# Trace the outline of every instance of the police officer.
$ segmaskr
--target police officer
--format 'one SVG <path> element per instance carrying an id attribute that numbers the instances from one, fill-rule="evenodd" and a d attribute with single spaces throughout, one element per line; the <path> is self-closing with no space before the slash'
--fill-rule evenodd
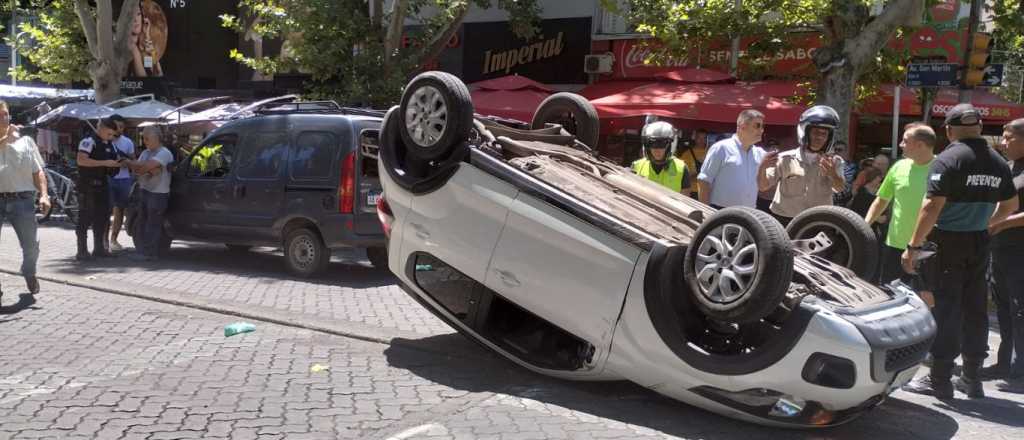
<path id="1" fill-rule="evenodd" d="M 1018 203 L 1009 168 L 1004 160 L 981 138 L 982 124 L 980 112 L 969 104 L 959 104 L 949 111 L 945 119 L 946 135 L 952 142 L 930 165 L 927 194 L 920 210 L 914 232 L 901 260 L 906 273 L 917 273 L 914 262 L 926 239 L 937 244 L 937 253 L 920 268 L 926 284 L 934 289 L 935 306 L 932 311 L 937 324 L 937 332 L 931 351 L 933 362 L 931 373 L 904 386 L 905 391 L 933 395 L 941 399 L 952 399 L 955 388 L 971 398 L 985 397 L 979 372 L 987 353 L 988 321 L 985 277 L 989 259 L 989 225 L 1000 222 L 1017 209 Z M 963 372 L 957 380 L 951 381 L 954 358 L 963 354 Z"/>
<path id="2" fill-rule="evenodd" d="M 80 208 L 79 220 L 76 227 L 77 247 L 76 260 L 87 260 L 93 257 L 112 257 L 104 244 L 110 220 L 111 212 L 108 178 L 117 172 L 121 166 L 111 142 L 117 133 L 117 123 L 108 119 L 102 119 L 99 124 L 95 133 L 83 139 L 78 146 L 77 161 L 79 174 L 78 181 L 78 197 Z M 92 256 L 88 253 L 87 240 L 89 226 L 93 228 L 94 246 Z"/>
<path id="3" fill-rule="evenodd" d="M 642 130 L 642 144 L 645 157 L 637 160 L 632 165 L 633 172 L 673 191 L 682 193 L 683 189 L 689 187 L 689 172 L 684 161 L 675 157 L 674 152 L 677 137 L 674 127 L 667 122 L 657 121 L 645 125 Z"/>

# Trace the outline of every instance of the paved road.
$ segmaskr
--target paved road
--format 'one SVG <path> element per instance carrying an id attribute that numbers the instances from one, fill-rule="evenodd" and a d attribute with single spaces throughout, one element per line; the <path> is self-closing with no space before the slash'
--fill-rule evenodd
<path id="1" fill-rule="evenodd" d="M 949 404 L 900 392 L 879 409 L 844 427 L 814 432 L 777 430 L 736 422 L 673 401 L 628 383 L 573 383 L 540 377 L 490 355 L 446 328 L 381 326 L 377 335 L 392 334 L 386 343 L 376 343 L 257 321 L 257 332 L 225 338 L 221 327 L 237 317 L 44 281 L 42 295 L 29 298 L 18 275 L 0 275 L 6 293 L 0 313 L 0 438 L 324 438 L 393 439 L 700 438 L 1017 438 L 1024 421 L 1024 396 L 1000 393 L 989 387 L 991 398 L 979 401 L 959 400 Z M 310 306 L 321 317 L 354 316 L 361 312 L 317 308 L 315 304 L 343 308 L 345 303 L 396 320 L 395 313 L 358 302 L 367 291 L 383 292 L 387 301 L 406 301 L 385 277 L 357 263 L 334 263 L 334 271 L 363 274 L 365 278 L 352 282 L 340 277 L 308 283 L 287 278 L 271 254 L 234 255 L 209 247 L 180 247 L 159 267 L 124 263 L 119 270 L 97 266 L 71 270 L 59 252 L 62 229 L 44 230 L 45 272 L 98 283 L 104 279 L 156 296 L 175 289 L 182 296 L 219 295 L 208 284 L 249 287 L 253 278 L 272 285 L 260 295 L 217 296 L 218 302 L 231 303 L 239 314 L 248 310 L 302 313 Z M 0 247 L 0 269 L 16 268 L 9 229 Z M 370 320 L 355 318 L 353 330 L 372 326 Z M 152 288 L 134 280 L 168 280 Z M 416 308 L 401 312 L 433 320 Z M 294 298 L 301 307 L 277 309 Z M 171 273 L 182 273 L 188 281 L 175 283 Z M 310 371 L 315 364 L 330 366 L 327 371 Z"/>

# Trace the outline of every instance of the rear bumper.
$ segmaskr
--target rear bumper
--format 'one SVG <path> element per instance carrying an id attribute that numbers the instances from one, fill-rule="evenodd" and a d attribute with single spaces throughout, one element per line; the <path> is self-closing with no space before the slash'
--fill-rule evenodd
<path id="1" fill-rule="evenodd" d="M 371 228 L 363 224 L 367 219 L 359 219 L 360 225 L 357 226 L 353 215 L 340 215 L 324 218 L 319 226 L 321 234 L 327 247 L 333 249 L 353 247 L 367 248 L 372 247 L 387 247 L 387 239 L 379 225 L 374 217 L 374 224 Z"/>

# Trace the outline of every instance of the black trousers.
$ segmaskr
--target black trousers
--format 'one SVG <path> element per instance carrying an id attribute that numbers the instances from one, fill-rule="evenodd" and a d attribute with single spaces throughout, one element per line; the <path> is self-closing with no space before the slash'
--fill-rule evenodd
<path id="1" fill-rule="evenodd" d="M 880 277 L 879 282 L 883 285 L 887 284 L 894 280 L 899 279 L 909 284 L 912 279 L 912 275 L 907 274 L 903 269 L 901 260 L 904 250 L 882 244 L 882 262 L 880 270 Z"/>
<path id="2" fill-rule="evenodd" d="M 932 311 L 937 324 L 937 333 L 931 352 L 936 362 L 951 363 L 962 353 L 965 363 L 980 362 L 987 356 L 988 323 L 986 273 L 989 261 L 989 237 L 986 231 L 968 232 L 953 232 L 936 229 L 927 237 L 938 245 L 938 253 L 924 264 L 929 267 L 920 269 L 928 285 L 934 287 L 935 306 Z"/>
<path id="3" fill-rule="evenodd" d="M 92 227 L 94 239 L 94 247 L 93 252 L 105 252 L 105 239 L 110 223 L 110 217 L 112 213 L 109 190 L 105 185 L 101 187 L 92 187 L 78 193 L 78 197 L 80 209 L 79 220 L 76 226 L 76 235 L 79 252 L 87 252 L 87 240 L 88 230 Z"/>
<path id="4" fill-rule="evenodd" d="M 1015 353 L 1017 358 L 1013 361 L 1011 374 L 1015 376 L 1024 375 L 1024 243 L 1016 243 L 1012 246 L 1002 246 L 992 248 L 992 258 L 993 294 L 997 307 L 997 314 L 1001 339 L 997 355 L 999 365 L 1010 366 Z"/>

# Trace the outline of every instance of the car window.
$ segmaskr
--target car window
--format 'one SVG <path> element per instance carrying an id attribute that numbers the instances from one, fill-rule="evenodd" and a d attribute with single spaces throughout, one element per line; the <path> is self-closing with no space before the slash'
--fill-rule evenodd
<path id="1" fill-rule="evenodd" d="M 226 135 L 214 138 L 198 147 L 192 156 L 189 165 L 188 176 L 202 178 L 224 178 L 229 174 L 233 164 L 234 154 L 237 142 L 237 135 Z"/>
<path id="2" fill-rule="evenodd" d="M 236 167 L 236 173 L 240 178 L 257 179 L 274 178 L 280 175 L 280 171 L 287 154 L 288 142 L 287 132 L 261 132 L 248 136 L 241 149 Z"/>
<path id="3" fill-rule="evenodd" d="M 325 179 L 330 177 L 333 168 L 337 166 L 337 154 L 339 143 L 336 136 L 329 132 L 310 132 L 300 132 L 293 146 L 289 160 L 289 172 L 292 179 L 300 180 Z"/>

